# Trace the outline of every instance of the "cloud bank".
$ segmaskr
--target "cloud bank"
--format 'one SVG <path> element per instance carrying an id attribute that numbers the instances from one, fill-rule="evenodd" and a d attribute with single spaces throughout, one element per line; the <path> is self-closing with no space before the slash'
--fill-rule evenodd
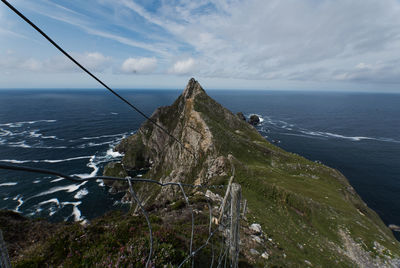
<path id="1" fill-rule="evenodd" d="M 103 72 L 109 69 L 116 75 L 145 74 L 163 75 L 170 80 L 190 75 L 226 82 L 228 88 L 233 78 L 262 85 L 272 82 L 276 84 L 301 82 L 321 84 L 346 83 L 357 85 L 370 84 L 397 86 L 400 82 L 400 52 L 400 2 L 396 0 L 317 0 L 203 0 L 195 1 L 183 0 L 161 1 L 125 0 L 64 1 L 56 4 L 46 0 L 29 1 L 19 0 L 18 4 L 33 14 L 38 15 L 57 24 L 56 33 L 68 29 L 68 34 L 77 40 L 85 38 L 83 44 L 96 44 L 101 52 L 85 52 L 91 48 L 75 46 L 76 57 L 88 68 L 97 72 Z M 35 57 L 25 57 L 21 55 L 8 55 L 0 57 L 0 66 L 8 70 L 18 69 L 30 72 L 75 72 L 77 68 L 61 57 L 42 55 Z M 0 45 L 0 52 L 7 50 L 3 44 L 12 44 L 11 39 L 15 37 L 15 42 L 33 38 L 25 31 L 18 31 L 10 17 L 0 10 L 0 37 L 7 41 Z"/>
<path id="2" fill-rule="evenodd" d="M 140 58 L 129 58 L 124 61 L 121 68 L 123 72 L 128 73 L 149 73 L 154 72 L 157 67 L 157 59 L 153 57 L 151 58 L 142 57 Z"/>

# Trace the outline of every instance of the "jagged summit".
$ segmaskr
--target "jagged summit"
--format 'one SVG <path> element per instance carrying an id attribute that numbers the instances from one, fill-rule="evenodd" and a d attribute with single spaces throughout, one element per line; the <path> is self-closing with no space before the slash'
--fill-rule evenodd
<path id="1" fill-rule="evenodd" d="M 192 77 L 183 92 L 172 105 L 158 108 L 152 115 L 152 119 L 162 126 L 190 150 L 185 149 L 164 132 L 147 121 L 140 128 L 136 134 L 123 140 L 115 149 L 125 155 L 121 162 L 109 164 L 105 169 L 105 175 L 124 177 L 145 169 L 149 170 L 143 177 L 168 182 L 177 182 L 197 184 L 225 184 L 235 168 L 234 181 L 242 185 L 244 198 L 248 200 L 249 219 L 261 224 L 263 230 L 267 230 L 268 239 L 262 243 L 268 246 L 269 259 L 248 253 L 254 264 L 263 266 L 301 267 L 305 266 L 328 267 L 399 267 L 400 245 L 375 212 L 368 208 L 342 174 L 338 171 L 283 150 L 271 144 L 257 132 L 255 128 L 209 97 L 199 83 Z M 145 185 L 136 191 L 149 206 L 155 201 L 173 201 L 178 193 L 171 188 L 156 188 Z M 115 191 L 125 191 L 125 184 L 110 184 Z"/>
<path id="2" fill-rule="evenodd" d="M 193 78 L 191 78 L 188 83 L 182 95 L 184 99 L 192 98 L 197 95 L 200 94 L 205 93 L 204 89 L 201 86 L 198 81 L 197 81 Z"/>

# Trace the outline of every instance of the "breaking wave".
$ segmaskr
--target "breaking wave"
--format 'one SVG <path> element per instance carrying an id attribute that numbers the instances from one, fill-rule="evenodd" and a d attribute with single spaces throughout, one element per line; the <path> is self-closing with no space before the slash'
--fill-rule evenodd
<path id="1" fill-rule="evenodd" d="M 56 120 L 39 120 L 35 121 L 26 121 L 18 122 L 6 123 L 0 124 L 0 126 L 4 127 L 4 126 L 13 128 L 17 128 L 22 127 L 22 126 L 27 124 L 29 125 L 39 123 L 53 123 L 58 121 Z"/>
<path id="2" fill-rule="evenodd" d="M 14 186 L 18 184 L 17 182 L 5 182 L 7 183 L 2 183 L 1 182 L 0 187 L 5 186 Z"/>
<path id="3" fill-rule="evenodd" d="M 302 137 L 313 138 L 318 137 L 316 138 L 330 139 L 328 138 L 337 139 L 343 139 L 357 142 L 365 140 L 373 140 L 377 141 L 384 142 L 400 143 L 400 140 L 390 138 L 380 137 L 355 136 L 348 136 L 336 133 L 319 131 L 306 129 L 287 122 L 282 120 L 278 120 L 268 116 L 264 116 L 262 121 L 259 115 L 261 123 L 259 129 L 264 132 L 270 132 L 270 129 L 276 129 L 285 131 L 278 134 L 297 136 Z"/>

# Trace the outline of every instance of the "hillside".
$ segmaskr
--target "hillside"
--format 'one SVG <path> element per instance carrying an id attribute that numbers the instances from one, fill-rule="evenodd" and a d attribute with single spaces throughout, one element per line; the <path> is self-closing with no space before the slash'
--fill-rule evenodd
<path id="1" fill-rule="evenodd" d="M 271 144 L 260 135 L 255 128 L 230 112 L 208 96 L 197 81 L 191 79 L 182 95 L 171 106 L 158 108 L 152 115 L 152 119 L 167 129 L 184 144 L 187 150 L 149 122 L 144 123 L 136 134 L 122 141 L 115 149 L 125 154 L 122 163 L 125 173 L 146 168 L 150 168 L 145 177 L 158 179 L 164 181 L 176 181 L 199 184 L 213 184 L 226 183 L 231 173 L 231 164 L 236 168 L 235 181 L 241 184 L 249 206 L 249 219 L 261 224 L 267 235 L 280 247 L 278 251 L 271 243 L 271 257 L 265 262 L 278 265 L 303 266 L 305 260 L 317 266 L 352 266 L 356 264 L 369 267 L 386 265 L 390 266 L 388 261 L 400 254 L 400 245 L 375 212 L 368 208 L 342 174 L 336 170 L 308 160 L 298 155 L 286 152 L 278 147 Z M 154 192 L 158 199 L 172 198 L 173 193 L 165 192 Z M 149 189 L 143 189 L 141 193 L 150 199 Z M 230 154 L 234 157 L 232 162 L 227 160 Z"/>
<path id="2" fill-rule="evenodd" d="M 234 182 L 241 184 L 244 198 L 248 203 L 248 211 L 242 223 L 241 238 L 243 242 L 241 254 L 241 265 L 288 267 L 400 267 L 400 244 L 374 211 L 365 204 L 341 173 L 324 165 L 310 161 L 298 155 L 287 152 L 272 144 L 259 134 L 255 128 L 226 109 L 209 97 L 196 80 L 191 79 L 182 94 L 171 106 L 157 108 L 151 118 L 182 142 L 183 146 L 149 121 L 145 122 L 134 135 L 123 140 L 115 149 L 125 155 L 121 162 L 109 164 L 104 170 L 104 175 L 121 177 L 143 174 L 143 178 L 156 179 L 163 182 L 178 182 L 194 184 L 213 185 L 227 184 L 234 169 Z M 60 265 L 71 265 L 90 259 L 89 263 L 115 263 L 122 253 L 118 253 L 121 248 L 130 250 L 131 261 L 143 260 L 146 232 L 144 221 L 136 215 L 113 213 L 96 220 L 86 227 L 75 224 L 63 228 L 50 239 L 27 251 L 16 260 L 18 264 L 34 263 Z M 178 189 L 143 184 L 134 186 L 138 194 L 152 213 L 154 228 L 159 231 L 155 263 L 160 264 L 164 263 L 177 264 L 186 254 L 188 243 L 178 231 L 188 232 L 188 216 L 177 200 L 181 199 Z M 192 202 L 197 206 L 200 221 L 197 232 L 204 238 L 207 234 L 207 211 L 196 190 L 188 193 Z M 251 251 L 249 225 L 259 223 L 263 231 L 256 250 Z M 106 181 L 112 192 L 126 191 L 127 185 L 123 182 Z M 207 263 L 209 251 L 204 251 L 196 261 L 198 266 Z M 74 254 L 72 259 L 64 259 L 71 253 L 71 248 L 76 248 L 79 254 Z M 135 245 L 140 245 L 141 252 L 132 250 Z M 56 255 L 50 249 L 60 247 Z M 131 198 L 127 192 L 125 199 Z M 33 258 L 39 254 L 41 259 Z M 132 231 L 129 226 L 136 226 Z"/>

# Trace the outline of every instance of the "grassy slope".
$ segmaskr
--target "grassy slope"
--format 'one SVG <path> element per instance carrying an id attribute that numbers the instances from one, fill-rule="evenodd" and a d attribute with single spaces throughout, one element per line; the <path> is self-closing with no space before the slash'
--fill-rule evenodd
<path id="1" fill-rule="evenodd" d="M 243 195 L 248 201 L 250 212 L 250 221 L 260 223 L 267 234 L 278 247 L 271 247 L 272 255 L 268 262 L 275 265 L 305 266 L 305 259 L 315 265 L 345 267 L 350 265 L 349 260 L 337 252 L 337 246 L 343 246 L 338 233 L 339 229 L 348 230 L 352 238 L 362 244 L 364 249 L 376 254 L 374 247 L 375 240 L 398 256 L 400 255 L 400 245 L 391 232 L 383 223 L 374 211 L 368 208 L 354 191 L 345 178 L 337 171 L 320 164 L 315 163 L 297 155 L 286 152 L 268 142 L 253 128 L 249 128 L 246 122 L 241 121 L 240 125 L 229 123 L 223 115 L 223 108 L 211 99 L 204 98 L 198 100 L 195 107 L 209 126 L 217 142 L 217 147 L 222 155 L 226 155 L 230 153 L 238 160 L 235 164 L 236 172 L 235 180 L 243 186 Z M 391 255 L 387 250 L 386 255 Z M 220 112 L 208 112 L 217 110 Z"/>
<path id="2" fill-rule="evenodd" d="M 92 221 L 86 228 L 78 223 L 64 224 L 45 240 L 38 241 L 22 251 L 22 255 L 13 258 L 13 267 L 144 267 L 149 251 L 149 233 L 146 221 L 142 215 L 131 215 L 131 213 L 122 213 L 116 210 Z M 190 211 L 181 201 L 170 204 L 161 204 L 157 207 L 149 207 L 145 209 L 149 212 L 153 235 L 153 246 L 152 267 L 176 267 L 188 256 L 189 252 L 191 225 L 191 216 Z M 195 221 L 195 233 L 193 248 L 197 249 L 204 244 L 209 234 L 209 225 L 208 208 L 201 213 L 196 214 Z M 210 265 L 210 246 L 196 254 L 195 262 L 197 267 L 204 265 Z M 191 199 L 190 203 L 195 203 L 194 209 L 200 210 L 206 207 L 204 200 L 197 200 Z M 214 243 L 215 253 L 220 250 L 220 237 L 217 235 L 210 240 Z M 189 261 L 182 267 L 190 267 Z"/>

